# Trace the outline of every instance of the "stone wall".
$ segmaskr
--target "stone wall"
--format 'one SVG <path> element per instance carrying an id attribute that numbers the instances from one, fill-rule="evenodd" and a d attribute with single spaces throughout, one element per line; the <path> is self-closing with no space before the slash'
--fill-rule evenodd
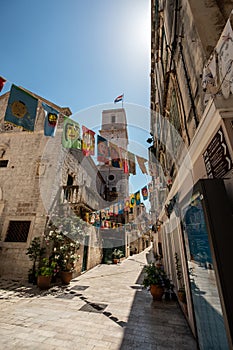
<path id="1" fill-rule="evenodd" d="M 28 132 L 16 127 L 4 124 L 4 117 L 9 95 L 9 92 L 0 97 L 0 131 L 1 135 L 0 148 L 0 160 L 8 160 L 7 167 L 0 167 L 0 276 L 9 277 L 26 278 L 28 271 L 32 264 L 25 252 L 30 245 L 32 239 L 37 236 L 42 236 L 51 212 L 56 209 L 55 203 L 60 203 L 61 190 L 67 183 L 68 175 L 72 176 L 74 180 L 73 184 L 80 187 L 91 186 L 93 179 L 93 175 L 84 167 L 80 166 L 80 159 L 70 152 L 70 150 L 62 148 L 61 141 L 63 116 L 64 109 L 69 116 L 71 112 L 67 109 L 61 108 L 47 101 L 46 102 L 57 109 L 60 113 L 58 129 L 54 138 L 44 136 L 44 113 L 41 103 L 41 98 L 38 104 L 36 124 L 34 132 Z M 5 242 L 8 227 L 11 220 L 24 221 L 31 221 L 28 237 L 25 242 Z M 94 245 L 89 251 L 88 264 L 87 268 L 92 267 L 101 262 L 101 247 Z M 94 204 L 94 209 L 97 209 L 98 203 L 98 198 L 94 201 L 92 197 L 83 190 L 79 199 L 90 207 Z M 98 174 L 94 163 L 90 161 L 90 166 L 95 174 Z M 82 262 L 82 249 L 80 249 L 81 256 L 79 264 Z M 97 242 L 97 237 L 92 239 Z M 97 179 L 101 182 L 101 177 Z"/>

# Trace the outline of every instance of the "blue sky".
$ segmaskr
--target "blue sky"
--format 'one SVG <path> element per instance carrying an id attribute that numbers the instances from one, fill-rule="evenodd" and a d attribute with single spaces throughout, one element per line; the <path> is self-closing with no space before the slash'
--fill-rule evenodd
<path id="1" fill-rule="evenodd" d="M 147 157 L 147 145 L 145 141 L 149 135 L 149 115 L 148 111 L 150 96 L 150 0 L 65 0 L 1 0 L 1 63 L 0 74 L 8 80 L 2 92 L 8 91 L 12 83 L 25 88 L 63 107 L 68 106 L 74 115 L 74 119 L 83 123 L 88 119 L 82 121 L 82 115 L 87 114 L 79 111 L 89 110 L 93 111 L 93 106 L 102 105 L 104 109 L 121 107 L 121 102 L 114 105 L 113 100 L 119 95 L 124 93 L 124 106 L 126 110 L 129 127 L 132 151 L 135 143 L 140 144 L 141 150 L 136 152 L 140 155 Z M 134 189 L 150 179 L 138 176 L 134 180 Z M 94 121 L 89 120 L 86 124 L 91 127 L 101 123 L 101 115 L 94 117 Z"/>

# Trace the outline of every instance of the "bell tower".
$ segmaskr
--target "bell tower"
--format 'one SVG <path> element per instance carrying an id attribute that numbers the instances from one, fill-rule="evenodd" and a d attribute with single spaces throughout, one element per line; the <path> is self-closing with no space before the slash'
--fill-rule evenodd
<path id="1" fill-rule="evenodd" d="M 100 135 L 104 138 L 108 140 L 108 142 L 121 148 L 126 151 L 128 146 L 128 140 L 127 123 L 125 109 L 122 108 L 118 109 L 102 110 L 102 123 L 101 130 L 99 130 Z M 124 200 L 129 194 L 128 182 L 129 174 L 124 172 L 124 170 L 122 162 L 119 163 L 119 166 L 114 166 L 110 156 L 110 160 L 109 164 L 99 165 L 99 170 L 104 179 L 106 183 L 106 200 L 110 202 Z"/>

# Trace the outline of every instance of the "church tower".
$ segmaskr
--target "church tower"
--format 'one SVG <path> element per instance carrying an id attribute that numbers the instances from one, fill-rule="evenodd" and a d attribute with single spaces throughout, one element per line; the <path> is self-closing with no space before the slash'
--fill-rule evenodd
<path id="1" fill-rule="evenodd" d="M 102 111 L 102 126 L 99 132 L 101 136 L 109 141 L 110 147 L 110 151 L 111 153 L 111 144 L 118 146 L 127 151 L 128 143 L 127 123 L 125 109 L 121 108 L 119 109 L 114 109 L 106 110 Z M 129 195 L 129 189 L 128 182 L 129 174 L 124 172 L 121 162 L 119 166 L 118 166 L 111 161 L 109 163 L 103 165 L 99 164 L 99 170 L 104 179 L 106 183 L 106 189 L 105 193 L 107 202 L 111 202 L 123 200 Z M 110 153 L 110 155 L 110 161 L 112 158 Z"/>

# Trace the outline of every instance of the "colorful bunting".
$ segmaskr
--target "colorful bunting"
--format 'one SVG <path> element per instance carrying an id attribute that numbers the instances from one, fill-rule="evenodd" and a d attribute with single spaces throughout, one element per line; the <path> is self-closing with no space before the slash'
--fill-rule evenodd
<path id="1" fill-rule="evenodd" d="M 138 191 L 135 193 L 136 205 L 140 205 L 141 202 L 140 197 L 140 191 Z"/>
<path id="2" fill-rule="evenodd" d="M 135 155 L 132 153 L 128 151 L 128 159 L 129 169 L 129 173 L 134 174 L 132 175 L 136 175 L 136 168 L 135 159 Z"/>
<path id="3" fill-rule="evenodd" d="M 1 92 L 3 88 L 5 83 L 6 83 L 6 79 L 4 79 L 4 78 L 0 76 L 0 92 Z"/>
<path id="4" fill-rule="evenodd" d="M 112 166 L 117 168 L 121 168 L 122 164 L 121 163 L 120 155 L 120 151 L 118 146 L 110 142 L 109 143 L 110 154 L 111 164 Z"/>
<path id="5" fill-rule="evenodd" d="M 56 132 L 58 121 L 58 114 L 60 113 L 53 108 L 49 106 L 45 103 L 42 103 L 42 107 L 43 107 L 45 112 L 44 129 L 44 135 L 46 136 L 50 136 L 54 137 Z"/>
<path id="6" fill-rule="evenodd" d="M 146 161 L 147 163 L 147 159 L 146 159 L 142 157 L 136 156 L 138 164 L 143 174 L 148 174 L 147 171 L 145 164 Z"/>
<path id="7" fill-rule="evenodd" d="M 124 173 L 128 174 L 129 172 L 128 157 L 128 151 L 120 147 L 119 146 L 120 151 L 120 155 L 122 163 L 122 165 Z"/>
<path id="8" fill-rule="evenodd" d="M 142 197 L 143 195 L 143 200 L 147 200 L 148 198 L 148 190 L 147 186 L 145 186 L 141 189 Z"/>
<path id="9" fill-rule="evenodd" d="M 81 148 L 80 127 L 78 123 L 74 121 L 69 118 L 65 118 L 64 121 L 63 129 L 62 142 L 63 147 L 67 148 L 80 149 L 82 149 Z"/>
<path id="10" fill-rule="evenodd" d="M 135 196 L 135 194 L 131 194 L 130 197 L 130 208 L 131 208 L 135 207 L 136 203 Z"/>
<path id="11" fill-rule="evenodd" d="M 82 126 L 83 137 L 82 138 L 82 150 L 84 155 L 87 156 L 94 155 L 95 149 L 95 132 L 89 129 L 84 126 Z"/>
<path id="12" fill-rule="evenodd" d="M 108 163 L 109 161 L 109 152 L 108 141 L 106 139 L 99 135 L 97 135 L 97 159 L 99 162 Z"/>
<path id="13" fill-rule="evenodd" d="M 124 210 L 127 211 L 131 210 L 130 209 L 130 198 L 128 197 L 129 198 L 125 198 L 124 206 Z"/>
<path id="14" fill-rule="evenodd" d="M 34 127 L 36 118 L 38 100 L 28 93 L 14 85 L 12 85 L 9 98 L 4 121 L 14 125 L 22 128 L 29 131 L 34 131 Z"/>
<path id="15" fill-rule="evenodd" d="M 124 202 L 122 199 L 118 204 L 118 214 L 123 214 L 124 210 Z"/>

